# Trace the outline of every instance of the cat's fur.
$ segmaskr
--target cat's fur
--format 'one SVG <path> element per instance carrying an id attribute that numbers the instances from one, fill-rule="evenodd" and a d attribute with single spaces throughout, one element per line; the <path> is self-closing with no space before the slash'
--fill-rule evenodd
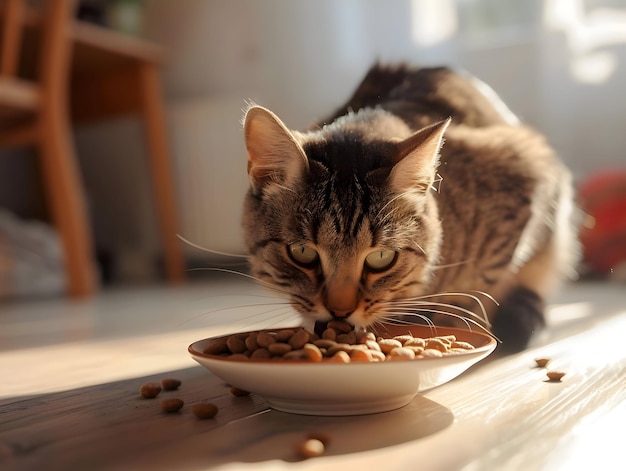
<path id="1" fill-rule="evenodd" d="M 573 265 L 578 249 L 572 220 L 573 208 L 570 175 L 540 134 L 519 124 L 500 102 L 489 98 L 484 85 L 443 68 L 426 69 L 376 65 L 371 69 L 350 100 L 327 119 L 307 131 L 291 131 L 270 111 L 254 105 L 247 110 L 244 126 L 251 186 L 245 200 L 243 226 L 253 275 L 288 294 L 295 309 L 308 321 L 342 317 L 360 327 L 418 309 L 442 325 L 457 318 L 436 313 L 442 311 L 473 318 L 455 305 L 482 316 L 481 300 L 495 334 L 509 351 L 524 348 L 533 332 L 544 324 L 543 299 Z M 434 293 L 442 296 L 417 298 Z M 488 294 L 497 304 L 479 292 Z"/>

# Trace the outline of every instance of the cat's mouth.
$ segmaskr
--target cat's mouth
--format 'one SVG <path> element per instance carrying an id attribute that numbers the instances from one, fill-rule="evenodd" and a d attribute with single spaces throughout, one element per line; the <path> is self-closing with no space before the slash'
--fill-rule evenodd
<path id="1" fill-rule="evenodd" d="M 359 328 L 358 328 L 351 323 L 346 320 L 342 319 L 333 318 L 328 320 L 316 320 L 314 326 L 314 330 L 315 334 L 322 338 L 325 331 L 330 328 L 337 330 L 342 333 L 347 333 L 353 330 L 364 330 Z"/>
<path id="2" fill-rule="evenodd" d="M 314 326 L 314 333 L 320 337 L 321 338 L 324 331 L 327 329 L 329 320 L 316 320 Z"/>

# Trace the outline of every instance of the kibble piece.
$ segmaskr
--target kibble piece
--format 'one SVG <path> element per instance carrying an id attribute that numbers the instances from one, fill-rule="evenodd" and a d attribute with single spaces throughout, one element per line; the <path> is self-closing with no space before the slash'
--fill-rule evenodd
<path id="1" fill-rule="evenodd" d="M 332 356 L 336 354 L 337 352 L 342 351 L 347 353 L 351 351 L 352 350 L 352 346 L 346 343 L 335 343 L 334 345 L 328 348 L 328 354 Z"/>
<path id="2" fill-rule="evenodd" d="M 166 399 L 161 402 L 161 407 L 162 411 L 169 413 L 178 412 L 182 408 L 184 404 L 183 400 L 176 398 Z"/>
<path id="3" fill-rule="evenodd" d="M 310 336 L 308 332 L 304 329 L 300 329 L 292 335 L 289 339 L 289 345 L 294 349 L 298 349 L 303 348 L 305 344 L 309 342 Z"/>
<path id="4" fill-rule="evenodd" d="M 323 331 L 322 335 L 322 339 L 326 339 L 334 341 L 336 341 L 337 333 L 337 331 L 333 329 L 328 328 Z"/>
<path id="5" fill-rule="evenodd" d="M 218 355 L 224 353 L 228 353 L 229 349 L 228 350 L 227 339 L 226 337 L 221 337 L 212 340 L 203 352 L 207 354 Z"/>
<path id="6" fill-rule="evenodd" d="M 561 371 L 549 371 L 546 373 L 549 380 L 552 381 L 558 382 L 559 381 L 564 377 L 565 373 Z"/>
<path id="7" fill-rule="evenodd" d="M 249 396 L 250 394 L 251 393 L 243 389 L 237 388 L 239 387 L 232 386 L 230 389 L 231 394 L 234 396 L 238 397 Z"/>
<path id="8" fill-rule="evenodd" d="M 329 321 L 327 327 L 335 330 L 339 333 L 347 333 L 353 330 L 353 326 L 347 322 L 345 321 L 333 319 L 334 320 Z"/>
<path id="9" fill-rule="evenodd" d="M 424 348 L 426 344 L 426 341 L 422 338 L 412 338 L 408 340 L 404 343 L 405 348 L 406 347 L 420 347 Z"/>
<path id="10" fill-rule="evenodd" d="M 388 359 L 393 360 L 410 360 L 415 358 L 415 352 L 409 348 L 401 347 L 397 347 L 391 350 L 389 354 Z"/>
<path id="11" fill-rule="evenodd" d="M 546 358 L 536 358 L 535 361 L 537 366 L 542 368 L 547 366 L 550 361 L 550 359 Z"/>
<path id="12" fill-rule="evenodd" d="M 350 358 L 349 354 L 345 351 L 339 351 L 335 352 L 332 356 L 328 358 L 328 361 L 332 362 L 341 363 L 350 363 Z"/>
<path id="13" fill-rule="evenodd" d="M 214 418 L 217 414 L 219 410 L 217 406 L 211 403 L 197 403 L 192 406 L 192 412 L 197 418 L 202 419 L 207 419 Z"/>
<path id="14" fill-rule="evenodd" d="M 457 349 L 472 350 L 476 347 L 467 342 L 459 341 L 456 340 L 451 343 L 450 348 L 451 349 Z"/>
<path id="15" fill-rule="evenodd" d="M 307 359 L 304 348 L 302 349 L 292 350 L 283 355 L 283 359 L 288 360 L 300 360 Z"/>
<path id="16" fill-rule="evenodd" d="M 467 353 L 468 351 L 468 349 L 460 348 L 451 348 L 445 353 L 448 354 L 458 354 Z"/>
<path id="17" fill-rule="evenodd" d="M 386 356 L 382 351 L 370 350 L 370 351 L 373 361 L 384 361 L 386 360 Z"/>
<path id="18" fill-rule="evenodd" d="M 405 345 L 407 341 L 412 340 L 414 337 L 412 335 L 408 335 L 401 335 L 393 337 L 396 340 L 400 341 L 402 345 Z"/>
<path id="19" fill-rule="evenodd" d="M 356 349 L 355 349 L 350 352 L 350 361 L 372 362 L 373 360 L 372 354 L 370 350 Z"/>
<path id="20" fill-rule="evenodd" d="M 270 344 L 267 348 L 270 353 L 274 355 L 278 355 L 281 356 L 287 353 L 292 350 L 292 346 L 290 345 L 291 344 L 275 342 L 277 343 Z"/>
<path id="21" fill-rule="evenodd" d="M 266 348 L 270 345 L 276 342 L 276 334 L 273 332 L 260 332 L 257 337 L 257 342 L 260 347 Z"/>
<path id="22" fill-rule="evenodd" d="M 305 358 L 312 361 L 317 362 L 321 361 L 323 357 L 323 352 L 315 345 L 310 343 L 304 344 L 303 350 Z"/>
<path id="23" fill-rule="evenodd" d="M 435 358 L 442 357 L 443 353 L 439 350 L 438 349 L 426 348 L 420 355 L 426 358 Z"/>
<path id="24" fill-rule="evenodd" d="M 360 344 L 364 344 L 368 341 L 376 341 L 376 337 L 374 333 L 363 330 L 360 330 L 356 332 L 356 341 Z"/>
<path id="25" fill-rule="evenodd" d="M 382 351 L 380 345 L 374 340 L 370 340 L 368 339 L 365 343 L 365 344 L 370 350 L 379 351 L 379 352 Z"/>
<path id="26" fill-rule="evenodd" d="M 268 359 L 272 356 L 271 355 L 270 351 L 266 348 L 259 348 L 253 352 L 252 353 L 250 357 L 250 358 L 255 359 Z"/>
<path id="27" fill-rule="evenodd" d="M 448 335 L 446 336 L 442 336 L 436 337 L 440 340 L 448 345 L 450 345 L 457 340 L 455 335 Z"/>
<path id="28" fill-rule="evenodd" d="M 313 344 L 317 346 L 319 349 L 323 348 L 327 349 L 332 347 L 337 344 L 335 340 L 328 339 L 322 338 L 324 339 L 320 339 L 313 341 Z"/>
<path id="29" fill-rule="evenodd" d="M 247 349 L 252 352 L 258 349 L 260 347 L 259 346 L 257 342 L 257 335 L 256 333 L 252 333 L 247 336 L 245 340 L 245 344 Z"/>
<path id="30" fill-rule="evenodd" d="M 323 454 L 325 450 L 325 446 L 323 442 L 316 438 L 310 438 L 302 442 L 297 444 L 296 450 L 299 455 L 304 458 L 311 458 L 319 456 Z"/>
<path id="31" fill-rule="evenodd" d="M 247 348 L 245 342 L 245 337 L 238 335 L 230 335 L 227 340 L 227 346 L 231 353 L 243 353 Z"/>
<path id="32" fill-rule="evenodd" d="M 339 343 L 344 343 L 352 345 L 356 343 L 356 334 L 353 330 L 351 332 L 343 334 L 337 334 L 336 341 Z"/>
<path id="33" fill-rule="evenodd" d="M 415 355 L 419 355 L 423 353 L 424 349 L 423 347 L 419 346 L 411 346 L 413 345 L 406 346 L 402 347 L 410 350 L 413 351 Z"/>
<path id="34" fill-rule="evenodd" d="M 400 341 L 393 339 L 379 339 L 378 343 L 382 352 L 386 354 L 389 354 L 393 349 L 398 347 L 402 347 L 402 343 Z"/>
<path id="35" fill-rule="evenodd" d="M 176 390 L 181 385 L 181 381 L 177 379 L 173 378 L 165 378 L 161 380 L 161 385 L 163 390 L 169 391 Z"/>
<path id="36" fill-rule="evenodd" d="M 285 329 L 287 330 L 281 330 L 277 332 L 275 338 L 277 342 L 287 342 L 294 334 L 294 330 L 290 329 Z"/>
<path id="37" fill-rule="evenodd" d="M 436 338 L 430 338 L 426 340 L 426 341 L 425 349 L 434 349 L 438 350 L 443 353 L 445 353 L 448 349 L 448 345 L 444 340 L 434 337 Z"/>
<path id="38" fill-rule="evenodd" d="M 143 384 L 140 388 L 140 393 L 142 397 L 147 398 L 154 398 L 158 396 L 162 389 L 158 383 L 150 382 Z"/>

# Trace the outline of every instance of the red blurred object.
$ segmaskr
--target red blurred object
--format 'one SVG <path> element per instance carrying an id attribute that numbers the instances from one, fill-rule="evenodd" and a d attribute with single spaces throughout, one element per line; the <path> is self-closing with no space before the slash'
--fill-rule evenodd
<path id="1" fill-rule="evenodd" d="M 583 247 L 584 259 L 593 271 L 599 273 L 609 273 L 615 268 L 626 263 L 626 170 L 616 170 L 599 173 L 591 176 L 579 187 L 579 203 L 584 211 L 590 216 L 582 228 L 580 236 Z"/>

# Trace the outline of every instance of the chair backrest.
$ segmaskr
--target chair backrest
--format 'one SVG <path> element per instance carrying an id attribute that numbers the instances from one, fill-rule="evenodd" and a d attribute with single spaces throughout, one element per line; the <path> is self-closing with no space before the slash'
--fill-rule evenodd
<path id="1" fill-rule="evenodd" d="M 37 81 L 45 87 L 59 87 L 67 83 L 67 76 L 71 55 L 70 29 L 75 0 L 40 0 L 35 2 L 26 0 L 0 0 L 0 77 Z"/>
<path id="2" fill-rule="evenodd" d="M 18 70 L 20 54 L 20 49 L 22 45 L 24 14 L 25 6 L 23 0 L 5 0 L 3 7 L 4 11 L 2 17 L 2 30 L 0 56 L 0 75 L 4 77 L 15 77 Z"/>

